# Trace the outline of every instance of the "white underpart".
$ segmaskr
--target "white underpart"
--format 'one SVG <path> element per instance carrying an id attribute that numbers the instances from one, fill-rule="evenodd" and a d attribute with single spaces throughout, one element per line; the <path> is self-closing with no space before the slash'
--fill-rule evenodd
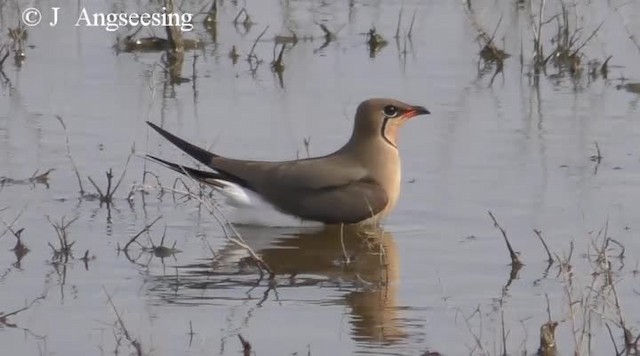
<path id="1" fill-rule="evenodd" d="M 236 208 L 249 208 L 253 205 L 255 205 L 254 199 L 252 199 L 249 195 L 251 192 L 247 190 L 236 184 L 227 181 L 219 180 L 215 181 L 223 186 L 223 188 L 216 188 L 216 192 L 217 191 L 226 198 L 226 204 Z"/>
<path id="2" fill-rule="evenodd" d="M 239 185 L 227 181 L 217 180 L 223 187 L 214 189 L 226 198 L 224 203 L 229 207 L 225 212 L 232 223 L 247 225 L 269 226 L 274 227 L 287 227 L 306 226 L 321 225 L 321 223 L 304 221 L 296 217 L 282 213 L 277 210 L 269 203 L 262 199 L 259 195 L 252 191 L 244 188 Z"/>

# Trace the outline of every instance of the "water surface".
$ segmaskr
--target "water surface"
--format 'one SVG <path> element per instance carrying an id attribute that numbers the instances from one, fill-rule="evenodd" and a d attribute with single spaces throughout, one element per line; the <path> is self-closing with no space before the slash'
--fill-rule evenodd
<path id="1" fill-rule="evenodd" d="M 29 27 L 25 61 L 17 66 L 11 55 L 4 64 L 5 79 L 0 92 L 0 211 L 0 233 L 13 222 L 30 252 L 22 257 L 14 253 L 15 237 L 8 231 L 0 241 L 0 313 L 10 313 L 29 304 L 29 308 L 0 321 L 0 341 L 9 354 L 104 354 L 133 352 L 107 296 L 110 296 L 129 334 L 140 342 L 145 353 L 157 355 L 236 355 L 242 350 L 237 334 L 249 340 L 256 354 L 416 354 L 434 350 L 448 355 L 501 353 L 503 318 L 509 354 L 537 350 L 539 328 L 547 319 L 547 295 L 562 354 L 571 354 L 580 324 L 572 328 L 567 290 L 575 301 L 587 296 L 593 273 L 603 266 L 592 263 L 595 245 L 602 244 L 604 232 L 625 247 L 624 259 L 616 258 L 621 248 L 611 242 L 608 255 L 627 327 L 638 333 L 640 316 L 633 306 L 639 288 L 637 278 L 640 171 L 638 94 L 623 85 L 640 81 L 639 50 L 634 38 L 640 36 L 640 5 L 634 2 L 598 1 L 569 7 L 571 29 L 580 28 L 580 44 L 602 23 L 596 35 L 581 49 L 583 73 L 577 77 L 550 65 L 536 83 L 531 66 L 533 44 L 529 6 L 506 1 L 472 1 L 472 9 L 452 1 L 266 1 L 241 4 L 220 0 L 215 41 L 197 15 L 195 30 L 185 36 L 203 41 L 203 49 L 188 53 L 182 74 L 191 81 L 171 87 L 164 73 L 162 53 L 118 53 L 113 44 L 134 29 L 116 31 L 72 26 L 81 6 L 96 11 L 156 11 L 155 2 L 37 2 L 37 8 L 61 7 L 60 25 Z M 183 162 L 192 162 L 145 126 L 148 119 L 193 142 L 232 157 L 275 160 L 328 154 L 348 139 L 357 103 L 372 96 L 389 96 L 428 107 L 432 115 L 409 121 L 400 137 L 404 184 L 398 205 L 381 230 L 367 238 L 354 234 L 336 231 L 313 227 L 237 227 L 248 243 L 277 272 L 274 281 L 262 278 L 244 250 L 227 241 L 222 227 L 196 201 L 159 193 L 157 180 L 143 171 L 155 173 L 163 186 L 172 187 L 176 174 L 133 156 L 111 205 L 81 196 L 65 141 L 66 136 L 85 191 L 94 193 L 89 176 L 104 190 L 109 167 L 119 179 L 131 149 Z M 611 354 L 613 348 L 604 324 L 610 323 L 619 346 L 623 342 L 615 308 L 600 301 L 592 306 L 592 354 Z M 485 67 L 479 57 L 478 27 L 495 36 L 495 45 L 512 55 L 492 81 L 496 64 Z M 546 254 L 532 230 L 540 229 L 551 251 L 563 260 L 573 242 L 572 289 L 557 262 L 547 270 Z M 67 230 L 74 255 L 65 263 L 56 259 L 49 244 L 59 246 L 52 223 L 77 219 Z M 526 265 L 510 282 L 510 260 L 501 236 L 486 212 L 492 210 Z M 271 69 L 275 36 L 290 36 L 292 30 L 300 40 L 285 51 L 282 83 Z M 174 244 L 180 253 L 162 258 L 134 243 L 126 255 L 118 249 L 160 215 L 161 219 L 137 240 L 145 247 Z M 0 4 L 2 36 L 18 24 L 18 1 Z M 366 33 L 373 27 L 389 42 L 371 58 Z M 587 62 L 610 56 L 608 75 L 589 76 Z M 246 58 L 259 34 L 268 25 L 267 31 L 254 49 L 261 62 L 253 72 Z M 248 29 L 232 21 L 244 5 L 255 23 Z M 542 29 L 547 54 L 558 24 L 553 20 Z M 183 11 L 197 12 L 211 5 L 200 0 L 182 3 Z M 27 180 L 35 171 L 52 169 L 47 184 Z M 319 23 L 324 24 L 338 36 L 325 46 Z M 561 12 L 556 1 L 547 1 L 545 19 Z M 139 36 L 164 36 L 164 29 L 144 30 Z M 394 39 L 400 9 L 403 15 L 399 40 Z M 228 55 L 234 45 L 240 57 L 235 65 Z M 406 37 L 413 14 L 415 18 L 411 38 Z M 533 1 L 533 15 L 537 18 L 539 2 Z M 603 159 L 595 159 L 597 142 Z M 56 116 L 64 118 L 66 134 Z M 89 262 L 80 260 L 88 249 Z"/>

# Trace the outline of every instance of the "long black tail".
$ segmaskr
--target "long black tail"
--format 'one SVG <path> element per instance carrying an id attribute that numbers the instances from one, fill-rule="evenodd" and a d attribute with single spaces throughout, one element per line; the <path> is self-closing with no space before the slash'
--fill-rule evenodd
<path id="1" fill-rule="evenodd" d="M 147 124 L 168 140 L 186 153 L 205 165 L 210 166 L 212 159 L 219 156 L 192 144 L 174 135 L 154 124 L 148 121 L 147 120 Z"/>
<path id="2" fill-rule="evenodd" d="M 204 171 L 189 167 L 180 165 L 172 162 L 167 161 L 152 155 L 147 154 L 146 157 L 163 165 L 168 168 L 197 180 L 215 187 L 221 188 L 225 186 L 217 180 L 227 180 L 218 173 L 209 171 Z"/>
<path id="3" fill-rule="evenodd" d="M 186 174 L 195 178 L 197 177 L 204 182 L 216 186 L 221 186 L 219 182 L 212 180 L 217 179 L 234 183 L 249 189 L 252 189 L 249 183 L 244 179 L 222 169 L 216 168 L 214 162 L 215 158 L 225 159 L 213 153 L 192 144 L 174 135 L 147 120 L 147 124 L 169 141 L 195 159 L 217 172 L 208 172 L 186 167 L 173 163 L 164 160 L 154 156 L 146 155 L 151 159 L 156 161 L 180 173 Z"/>

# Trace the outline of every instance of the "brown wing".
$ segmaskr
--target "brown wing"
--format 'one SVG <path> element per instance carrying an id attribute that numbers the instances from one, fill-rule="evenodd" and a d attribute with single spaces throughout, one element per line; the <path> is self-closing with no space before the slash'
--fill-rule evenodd
<path id="1" fill-rule="evenodd" d="M 306 219 L 332 224 L 339 223 L 356 223 L 374 216 L 385 208 L 388 203 L 387 193 L 377 181 L 370 177 L 368 171 L 348 156 L 338 153 L 318 158 L 280 162 L 264 162 L 231 160 L 222 158 L 214 158 L 211 165 L 245 180 L 252 189 L 282 212 Z"/>
<path id="2" fill-rule="evenodd" d="M 263 194 L 274 206 L 283 212 L 309 220 L 319 221 L 329 224 L 344 223 L 348 224 L 360 222 L 374 216 L 384 209 L 388 203 L 388 197 L 384 189 L 377 182 L 365 176 L 363 179 L 351 181 L 346 184 L 333 186 L 329 185 L 319 188 L 307 188 L 300 186 L 289 187 L 281 186 L 271 187 L 270 193 Z M 278 194 L 269 200 L 271 194 Z"/>
<path id="3" fill-rule="evenodd" d="M 266 162 L 231 160 L 220 157 L 214 158 L 211 166 L 240 178 L 245 182 L 247 187 L 256 192 L 282 212 L 308 220 L 320 221 L 328 224 L 345 223 L 356 223 L 374 216 L 387 206 L 389 196 L 379 183 L 370 177 L 365 169 L 341 155 L 337 154 L 314 159 L 280 162 Z"/>

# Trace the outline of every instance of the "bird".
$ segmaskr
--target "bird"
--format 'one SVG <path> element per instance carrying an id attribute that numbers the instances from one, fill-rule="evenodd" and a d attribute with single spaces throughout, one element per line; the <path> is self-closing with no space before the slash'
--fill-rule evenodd
<path id="1" fill-rule="evenodd" d="M 168 161 L 150 154 L 145 157 L 175 171 L 186 175 L 223 193 L 240 190 L 256 195 L 278 211 L 305 221 L 319 222 L 328 225 L 377 225 L 387 217 L 397 203 L 401 186 L 401 162 L 397 144 L 399 129 L 412 117 L 431 113 L 423 106 L 410 105 L 398 100 L 387 98 L 373 98 L 364 101 L 357 106 L 351 137 L 342 147 L 330 154 L 318 157 L 283 161 L 267 161 L 243 160 L 224 157 L 187 142 L 147 120 L 148 125 L 173 144 L 211 170 L 201 170 Z M 244 203 L 252 203 L 245 199 Z"/>

